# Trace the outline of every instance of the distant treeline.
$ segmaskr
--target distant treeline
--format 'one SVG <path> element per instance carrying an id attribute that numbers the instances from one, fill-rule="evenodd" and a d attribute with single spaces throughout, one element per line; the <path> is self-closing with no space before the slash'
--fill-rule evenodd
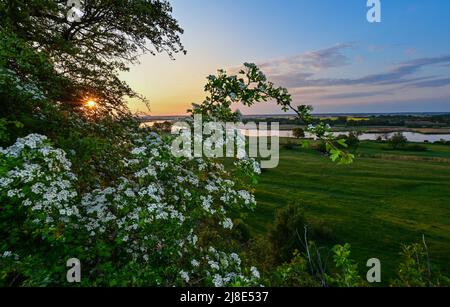
<path id="1" fill-rule="evenodd" d="M 369 126 L 380 126 L 418 128 L 431 128 L 450 127 L 450 114 L 445 114 L 443 115 L 429 115 L 425 116 L 413 115 L 378 115 L 363 117 L 342 116 L 332 117 L 318 117 L 314 119 L 314 123 L 323 122 L 327 123 L 333 126 L 364 127 Z M 250 118 L 248 117 L 243 121 L 248 122 L 277 122 L 281 125 L 304 125 L 303 121 L 299 119 L 286 117 L 284 118 L 277 117 L 257 118 Z"/>

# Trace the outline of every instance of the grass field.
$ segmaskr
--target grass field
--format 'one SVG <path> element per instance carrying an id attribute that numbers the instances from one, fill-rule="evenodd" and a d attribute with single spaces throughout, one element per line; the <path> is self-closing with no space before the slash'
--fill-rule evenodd
<path id="1" fill-rule="evenodd" d="M 385 283 L 393 277 L 393 273 L 399 261 L 398 254 L 402 243 L 421 242 L 424 233 L 429 248 L 431 261 L 444 272 L 449 273 L 450 263 L 450 146 L 436 145 L 426 145 L 429 151 L 421 152 L 391 151 L 382 149 L 384 145 L 373 142 L 362 142 L 358 151 L 361 155 L 352 165 L 344 166 L 336 165 L 312 149 L 297 148 L 293 150 L 281 149 L 279 168 L 264 170 L 256 192 L 258 206 L 254 214 L 250 215 L 248 222 L 254 233 L 264 235 L 269 224 L 273 221 L 275 211 L 293 200 L 299 200 L 303 205 L 308 218 L 321 220 L 332 229 L 335 237 L 332 242 L 323 243 L 330 246 L 334 244 L 349 242 L 352 246 L 353 258 L 359 262 L 359 267 L 365 272 L 365 263 L 370 258 L 379 258 L 382 264 L 383 276 Z M 430 156 L 439 158 L 441 162 L 429 161 Z"/>

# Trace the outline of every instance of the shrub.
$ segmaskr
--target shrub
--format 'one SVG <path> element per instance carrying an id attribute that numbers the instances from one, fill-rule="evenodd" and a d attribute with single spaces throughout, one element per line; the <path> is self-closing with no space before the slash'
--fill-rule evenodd
<path id="1" fill-rule="evenodd" d="M 170 133 L 172 128 L 172 123 L 168 121 L 165 121 L 161 123 L 157 122 L 152 126 L 152 129 L 157 132 L 159 132 Z"/>
<path id="2" fill-rule="evenodd" d="M 348 145 L 348 148 L 355 150 L 359 147 L 360 142 L 359 137 L 359 133 L 357 132 L 352 132 L 354 131 L 350 132 L 346 140 L 346 144 Z"/>
<path id="3" fill-rule="evenodd" d="M 245 258 L 247 261 L 251 261 L 257 266 L 260 271 L 263 278 L 262 283 L 266 284 L 274 270 L 276 266 L 275 261 L 273 257 L 275 253 L 271 250 L 272 246 L 267 237 L 268 236 L 257 235 L 259 236 L 253 236 L 248 244 L 248 248 L 245 254 Z"/>
<path id="4" fill-rule="evenodd" d="M 297 138 L 303 138 L 305 137 L 305 133 L 304 129 L 300 128 L 294 128 L 292 131 L 294 137 Z"/>
<path id="5" fill-rule="evenodd" d="M 430 263 L 427 250 L 424 245 L 416 243 L 409 245 L 403 245 L 400 255 L 402 260 L 398 267 L 397 274 L 397 278 L 391 282 L 391 285 L 397 287 L 429 287 L 450 286 L 450 279 L 441 275 L 441 274 L 435 272 Z"/>
<path id="6" fill-rule="evenodd" d="M 322 286 L 318 279 L 310 275 L 309 266 L 307 261 L 298 251 L 294 251 L 292 259 L 287 263 L 285 263 L 276 268 L 272 276 L 270 283 L 271 286 L 280 287 L 318 287 Z"/>
<path id="7" fill-rule="evenodd" d="M 0 150 L 0 200 L 5 205 L 0 212 L 0 253 L 9 256 L 1 258 L 0 285 L 58 285 L 65 282 L 65 260 L 74 257 L 80 259 L 85 273 L 81 285 L 155 285 L 215 285 L 256 285 L 256 269 L 243 269 L 238 255 L 218 251 L 207 242 L 202 246 L 198 245 L 199 223 L 202 219 L 212 220 L 226 230 L 233 228 L 233 222 L 227 216 L 228 210 L 254 207 L 255 203 L 253 196 L 241 187 L 237 181 L 231 181 L 221 165 L 201 159 L 178 159 L 170 155 L 171 147 L 156 135 L 144 134 L 134 139 L 137 145 L 123 162 L 125 170 L 122 177 L 109 186 L 80 193 L 76 190 L 77 177 L 71 172 L 71 164 L 63 150 L 53 148 L 45 136 L 33 135 L 18 140 L 12 147 Z M 138 271 L 138 266 L 142 272 L 130 278 L 129 272 Z"/>
<path id="8" fill-rule="evenodd" d="M 401 148 L 402 148 L 406 145 L 407 141 L 407 139 L 401 132 L 397 132 L 389 138 L 388 143 L 391 148 L 395 150 Z"/>
<path id="9" fill-rule="evenodd" d="M 268 234 L 268 240 L 270 244 L 273 255 L 272 257 L 275 264 L 279 264 L 290 261 L 295 250 L 302 252 L 306 252 L 306 246 L 309 240 L 317 240 L 330 241 L 333 239 L 332 230 L 321 221 L 307 221 L 303 207 L 297 202 L 291 202 L 284 208 L 277 210 L 274 223 L 270 226 Z"/>
<path id="10" fill-rule="evenodd" d="M 298 237 L 303 234 L 306 223 L 304 211 L 298 203 L 290 203 L 284 208 L 277 210 L 276 216 L 273 225 L 271 225 L 268 235 L 268 239 L 270 243 L 275 263 L 279 264 L 290 261 L 295 250 L 304 250 Z"/>
<path id="11" fill-rule="evenodd" d="M 358 266 L 354 261 L 350 259 L 350 247 L 349 243 L 344 245 L 338 245 L 334 246 L 332 250 L 334 254 L 333 257 L 334 263 L 337 270 L 334 274 L 330 275 L 326 275 L 326 279 L 328 284 L 333 286 L 346 287 L 354 287 L 361 286 L 364 284 L 358 272 Z"/>

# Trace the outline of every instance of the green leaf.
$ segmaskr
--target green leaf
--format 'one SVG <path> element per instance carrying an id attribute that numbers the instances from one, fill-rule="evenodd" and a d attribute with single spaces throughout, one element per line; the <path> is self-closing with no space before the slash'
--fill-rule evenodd
<path id="1" fill-rule="evenodd" d="M 304 140 L 300 143 L 302 143 L 302 147 L 305 148 L 309 148 L 310 146 L 310 141 L 308 140 Z"/>
<path id="2" fill-rule="evenodd" d="M 345 139 L 338 139 L 337 142 L 338 144 L 345 148 L 348 148 L 348 144 L 347 146 L 346 141 Z"/>

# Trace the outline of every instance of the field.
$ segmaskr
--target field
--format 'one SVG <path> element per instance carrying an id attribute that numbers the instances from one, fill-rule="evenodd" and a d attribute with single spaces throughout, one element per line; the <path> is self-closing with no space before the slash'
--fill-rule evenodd
<path id="1" fill-rule="evenodd" d="M 383 149 L 384 145 L 368 141 L 362 142 L 358 150 L 359 156 L 353 164 L 348 166 L 338 166 L 312 149 L 297 148 L 292 150 L 282 149 L 279 167 L 275 169 L 264 170 L 256 193 L 258 206 L 254 214 L 250 215 L 248 223 L 255 234 L 264 235 L 269 224 L 273 221 L 275 211 L 293 200 L 299 200 L 304 207 L 308 218 L 323 221 L 334 232 L 334 238 L 328 242 L 322 242 L 326 247 L 335 244 L 351 243 L 353 258 L 358 261 L 360 269 L 365 272 L 365 263 L 370 258 L 377 258 L 381 259 L 384 281 L 391 279 L 399 260 L 398 254 L 402 243 L 420 243 L 424 233 L 429 250 L 431 262 L 439 266 L 442 271 L 448 273 L 450 268 L 450 146 L 428 144 L 425 152 L 392 151 Z"/>

